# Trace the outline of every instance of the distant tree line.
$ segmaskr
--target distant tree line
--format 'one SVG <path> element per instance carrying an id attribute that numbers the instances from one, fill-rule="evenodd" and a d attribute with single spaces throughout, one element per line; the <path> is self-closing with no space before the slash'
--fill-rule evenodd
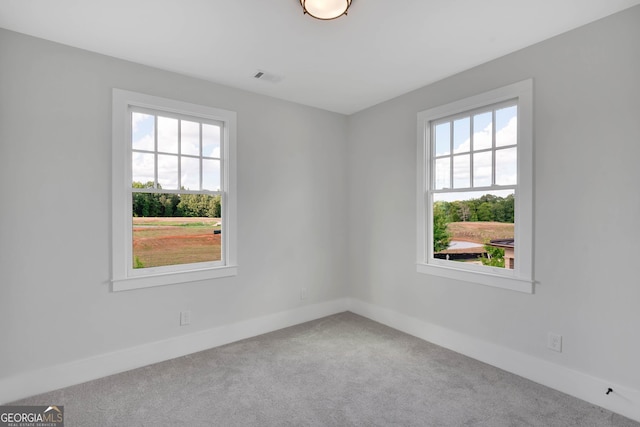
<path id="1" fill-rule="evenodd" d="M 201 194 L 170 194 L 156 192 L 152 193 L 133 193 L 133 207 L 132 209 L 134 217 L 202 217 L 221 218 L 221 198 L 218 194 L 214 196 Z M 133 188 L 154 188 L 154 182 L 141 183 L 139 182 L 133 182 Z M 162 188 L 158 185 L 158 189 Z"/>
<path id="2" fill-rule="evenodd" d="M 488 194 L 476 199 L 449 202 L 443 201 L 434 202 L 434 212 L 444 216 L 444 222 L 468 222 L 489 221 L 507 223 L 514 223 L 514 195 L 509 195 L 504 198 Z"/>

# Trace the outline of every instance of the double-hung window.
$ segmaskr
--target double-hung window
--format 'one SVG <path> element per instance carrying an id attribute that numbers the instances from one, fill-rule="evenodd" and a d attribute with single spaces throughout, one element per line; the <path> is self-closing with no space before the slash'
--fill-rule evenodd
<path id="1" fill-rule="evenodd" d="M 126 91 L 113 89 L 113 290 L 125 290 L 236 275 L 235 222 L 235 128 L 236 116 L 234 112 Z"/>
<path id="2" fill-rule="evenodd" d="M 532 249 L 532 81 L 528 80 L 418 113 L 418 272 L 526 292 L 533 292 Z"/>

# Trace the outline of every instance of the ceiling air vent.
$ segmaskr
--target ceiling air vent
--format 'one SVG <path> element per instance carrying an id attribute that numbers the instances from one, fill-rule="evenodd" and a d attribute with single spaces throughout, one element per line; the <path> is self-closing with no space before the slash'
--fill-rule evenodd
<path id="1" fill-rule="evenodd" d="M 282 79 L 282 77 L 262 70 L 258 70 L 253 74 L 253 78 L 263 81 L 266 81 L 272 83 L 279 83 Z"/>

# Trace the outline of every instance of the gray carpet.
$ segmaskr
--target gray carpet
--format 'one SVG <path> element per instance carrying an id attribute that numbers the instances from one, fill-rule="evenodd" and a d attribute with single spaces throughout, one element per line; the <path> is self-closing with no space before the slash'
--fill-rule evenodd
<path id="1" fill-rule="evenodd" d="M 343 313 L 235 343 L 22 400 L 15 404 L 34 405 L 61 404 L 65 406 L 66 426 L 425 426 L 636 426 L 640 424 L 585 402 L 392 329 L 351 313 Z"/>

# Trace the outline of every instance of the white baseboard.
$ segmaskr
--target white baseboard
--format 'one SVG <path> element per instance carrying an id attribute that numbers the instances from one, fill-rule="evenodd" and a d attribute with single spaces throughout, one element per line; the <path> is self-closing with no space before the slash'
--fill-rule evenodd
<path id="1" fill-rule="evenodd" d="M 349 303 L 349 311 L 443 347 L 560 391 L 640 422 L 640 392 L 621 385 L 555 364 L 547 361 L 444 328 L 401 313 L 357 300 L 351 299 Z M 610 386 L 614 391 L 608 395 L 605 394 Z"/>
<path id="2" fill-rule="evenodd" d="M 142 345 L 89 358 L 18 374 L 14 376 L 0 379 L 0 404 L 9 402 L 130 370 L 204 350 L 273 331 L 348 310 L 349 299 L 339 299 L 332 301 L 305 306 L 210 329 Z"/>

